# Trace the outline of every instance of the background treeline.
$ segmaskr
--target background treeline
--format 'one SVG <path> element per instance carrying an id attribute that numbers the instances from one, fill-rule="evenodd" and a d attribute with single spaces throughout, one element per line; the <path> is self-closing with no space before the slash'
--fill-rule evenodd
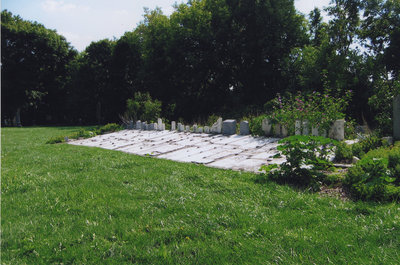
<path id="1" fill-rule="evenodd" d="M 23 125 L 42 124 L 86 124 L 118 122 L 126 110 L 127 102 L 136 92 L 149 93 L 152 98 L 162 102 L 161 115 L 170 120 L 182 119 L 188 122 L 204 120 L 210 115 L 217 114 L 234 118 L 264 113 L 268 106 L 267 102 L 279 94 L 313 91 L 329 91 L 334 97 L 345 95 L 350 89 L 353 96 L 346 113 L 360 123 L 367 121 L 371 125 L 389 129 L 391 122 L 391 104 L 393 96 L 399 89 L 400 49 L 400 2 L 396 0 L 333 0 L 327 10 L 330 22 L 323 22 L 321 11 L 315 8 L 307 17 L 296 11 L 292 0 L 195 0 L 176 6 L 172 16 L 166 16 L 158 9 L 145 11 L 144 19 L 133 31 L 127 32 L 119 39 L 94 41 L 80 54 L 60 35 L 35 22 L 26 21 L 4 10 L 1 17 L 2 99 L 2 123 L 20 113 Z"/>

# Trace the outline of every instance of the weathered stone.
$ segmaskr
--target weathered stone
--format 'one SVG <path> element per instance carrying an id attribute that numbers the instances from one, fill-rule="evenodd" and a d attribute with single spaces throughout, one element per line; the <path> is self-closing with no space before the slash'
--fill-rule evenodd
<path id="1" fill-rule="evenodd" d="M 149 130 L 149 125 L 146 123 L 145 122 L 143 129 L 144 130 Z"/>
<path id="2" fill-rule="evenodd" d="M 197 133 L 197 128 L 198 126 L 197 125 L 193 125 L 192 130 L 193 133 Z"/>
<path id="3" fill-rule="evenodd" d="M 220 117 L 212 126 L 210 130 L 212 132 L 210 133 L 219 134 L 222 132 L 222 118 Z"/>
<path id="4" fill-rule="evenodd" d="M 281 137 L 285 138 L 286 137 L 288 136 L 288 130 L 286 126 L 282 125 L 281 126 Z"/>
<path id="5" fill-rule="evenodd" d="M 301 122 L 300 120 L 296 120 L 295 123 L 295 135 L 301 135 Z"/>
<path id="6" fill-rule="evenodd" d="M 157 128 L 157 123 L 150 123 L 148 126 L 148 130 L 156 130 Z"/>
<path id="7" fill-rule="evenodd" d="M 230 119 L 231 120 L 227 120 L 223 121 L 222 126 L 222 134 L 227 135 L 231 135 L 236 134 L 236 120 Z"/>
<path id="8" fill-rule="evenodd" d="M 134 128 L 133 127 L 134 125 L 132 120 L 131 120 L 129 121 L 128 121 L 126 125 L 126 129 L 130 130 Z"/>
<path id="9" fill-rule="evenodd" d="M 162 130 L 162 125 L 163 123 L 161 118 L 158 118 L 157 121 L 157 128 L 158 130 Z"/>
<path id="10" fill-rule="evenodd" d="M 302 126 L 302 130 L 303 128 L 302 133 L 304 135 L 309 135 L 309 125 L 310 127 L 309 122 L 310 121 L 306 120 L 304 122 L 303 120 Z"/>
<path id="11" fill-rule="evenodd" d="M 279 137 L 281 137 L 281 124 L 274 124 L 273 128 L 274 134 L 273 132 L 274 136 Z"/>
<path id="12" fill-rule="evenodd" d="M 345 120 L 343 119 L 339 120 L 336 120 L 333 124 L 329 132 L 329 137 L 336 140 L 340 141 L 344 140 L 344 130 Z"/>
<path id="13" fill-rule="evenodd" d="M 352 162 L 354 164 L 356 164 L 360 159 L 358 157 L 354 156 L 353 155 Z"/>
<path id="14" fill-rule="evenodd" d="M 394 140 L 400 140 L 400 95 L 398 95 L 394 98 L 393 103 L 393 136 Z"/>
<path id="15" fill-rule="evenodd" d="M 190 132 L 190 126 L 187 125 L 185 128 L 185 132 Z"/>
<path id="16" fill-rule="evenodd" d="M 266 136 L 270 136 L 271 134 L 272 125 L 269 119 L 263 119 L 262 122 L 262 129 L 263 131 Z"/>
<path id="17" fill-rule="evenodd" d="M 207 126 L 205 126 L 204 129 L 204 133 L 208 133 L 206 134 L 210 133 L 210 128 Z"/>
<path id="18" fill-rule="evenodd" d="M 240 124 L 240 135 L 248 135 L 250 134 L 249 123 L 248 121 L 241 121 Z"/>
<path id="19" fill-rule="evenodd" d="M 142 122 L 141 129 L 143 130 L 147 130 L 147 123 L 146 122 Z"/>
<path id="20" fill-rule="evenodd" d="M 140 120 L 139 119 L 136 123 L 135 129 L 139 130 L 142 129 L 142 124 Z"/>
<path id="21" fill-rule="evenodd" d="M 312 136 L 319 136 L 319 129 L 320 128 L 316 127 L 313 126 L 311 131 L 313 132 L 311 132 Z"/>
<path id="22" fill-rule="evenodd" d="M 203 127 L 198 127 L 197 129 L 197 133 L 203 133 Z"/>
<path id="23" fill-rule="evenodd" d="M 162 130 L 163 132 L 166 128 L 165 129 L 166 126 L 164 122 L 162 125 Z"/>
<path id="24" fill-rule="evenodd" d="M 176 129 L 176 123 L 177 122 L 173 121 L 171 123 L 171 131 L 175 131 Z"/>
<path id="25" fill-rule="evenodd" d="M 184 125 L 180 123 L 178 123 L 178 130 L 179 132 L 183 132 L 184 130 Z"/>

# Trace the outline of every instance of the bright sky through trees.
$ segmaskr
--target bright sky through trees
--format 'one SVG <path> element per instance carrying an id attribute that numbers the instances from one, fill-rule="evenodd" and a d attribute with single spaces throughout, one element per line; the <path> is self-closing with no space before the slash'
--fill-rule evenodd
<path id="1" fill-rule="evenodd" d="M 144 10 L 144 6 L 153 9 L 159 6 L 166 15 L 170 15 L 174 11 L 173 4 L 187 1 L 177 0 L 115 0 L 111 1 L 101 0 L 88 0 L 84 1 L 74 0 L 40 0 L 36 1 L 26 0 L 2 0 L 1 10 L 6 9 L 16 15 L 20 15 L 23 19 L 27 20 L 36 21 L 42 24 L 47 28 L 56 30 L 61 34 L 76 48 L 81 51 L 87 47 L 91 41 L 95 41 L 106 38 L 120 37 L 127 31 L 133 30 L 143 18 Z M 315 6 L 321 8 L 329 4 L 329 0 L 295 0 L 296 9 L 303 13 L 308 14 Z"/>

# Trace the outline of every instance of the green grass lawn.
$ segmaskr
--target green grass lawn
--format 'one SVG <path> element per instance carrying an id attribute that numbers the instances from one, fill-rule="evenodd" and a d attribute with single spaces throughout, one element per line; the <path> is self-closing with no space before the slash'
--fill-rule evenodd
<path id="1" fill-rule="evenodd" d="M 400 260 L 400 204 L 379 204 L 347 201 L 296 191 L 289 187 L 271 183 L 257 184 L 255 174 L 221 170 L 195 165 L 137 156 L 115 151 L 61 144 L 50 145 L 45 143 L 51 136 L 66 135 L 79 129 L 70 127 L 55 127 L 51 128 L 2 128 L 1 143 L 1 264 L 119 264 L 128 263 L 147 264 L 227 264 L 231 263 L 258 264 L 278 263 L 283 264 L 299 263 L 312 264 L 398 264 Z"/>

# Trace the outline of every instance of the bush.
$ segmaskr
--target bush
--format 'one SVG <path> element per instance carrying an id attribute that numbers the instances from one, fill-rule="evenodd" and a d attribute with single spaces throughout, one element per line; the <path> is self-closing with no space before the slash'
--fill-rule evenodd
<path id="1" fill-rule="evenodd" d="M 61 143 L 65 142 L 65 137 L 63 136 L 55 136 L 57 137 L 52 137 L 45 143 L 48 144 L 52 144 Z"/>
<path id="2" fill-rule="evenodd" d="M 320 171 L 328 169 L 332 166 L 332 162 L 329 161 L 328 156 L 337 142 L 334 140 L 322 137 L 297 135 L 286 138 L 279 141 L 281 145 L 277 147 L 286 157 L 286 162 L 285 162 L 279 166 L 275 165 L 263 166 L 260 170 L 266 170 L 268 178 L 269 178 L 278 182 L 292 184 L 303 187 L 308 187 L 317 191 L 325 175 Z"/>
<path id="3" fill-rule="evenodd" d="M 368 136 L 359 142 L 352 145 L 352 150 L 353 156 L 356 156 L 360 158 L 362 157 L 371 150 L 376 149 L 383 146 L 388 146 L 388 142 L 384 141 L 376 136 Z"/>
<path id="4" fill-rule="evenodd" d="M 258 136 L 262 136 L 265 134 L 263 130 L 262 129 L 262 122 L 265 118 L 269 118 L 268 117 L 267 115 L 259 115 L 261 116 L 252 117 L 248 118 L 249 122 L 250 133 L 253 135 Z"/>
<path id="5" fill-rule="evenodd" d="M 109 123 L 95 130 L 95 133 L 98 134 L 102 134 L 110 132 L 114 132 L 122 130 L 124 128 L 120 125 L 115 123 Z"/>
<path id="6" fill-rule="evenodd" d="M 91 131 L 87 131 L 83 129 L 80 129 L 78 132 L 74 133 L 69 136 L 68 137 L 72 139 L 87 138 L 93 137 L 96 136 L 96 133 Z"/>
<path id="7" fill-rule="evenodd" d="M 152 100 L 152 99 L 149 93 L 142 93 L 138 92 L 134 94 L 134 99 L 127 99 L 127 109 L 125 113 L 125 116 L 130 118 L 134 120 L 140 120 L 150 122 L 155 122 L 160 115 L 161 111 L 161 102 L 158 100 Z"/>
<path id="8" fill-rule="evenodd" d="M 345 143 L 344 143 L 341 142 L 336 145 L 335 154 L 335 161 L 340 162 L 345 162 L 349 163 L 352 161 L 353 155 L 352 149 L 351 146 L 350 146 Z"/>
<path id="9" fill-rule="evenodd" d="M 367 153 L 372 150 L 374 150 L 380 147 L 385 147 L 389 146 L 388 142 L 379 138 L 375 136 L 369 136 L 359 142 L 352 145 L 351 146 L 344 143 L 338 143 L 336 147 L 335 154 L 335 161 L 340 162 L 345 162 L 350 163 L 354 155 L 355 157 L 361 158 Z"/>
<path id="10" fill-rule="evenodd" d="M 350 168 L 344 180 L 344 184 L 349 187 L 350 191 L 355 198 L 366 200 L 387 201 L 394 200 L 398 200 L 400 197 L 400 148 L 394 148 L 391 150 L 387 149 L 381 150 L 382 157 L 371 157 L 369 154 L 359 161 L 354 167 Z M 378 154 L 378 151 L 373 153 Z"/>
<path id="11" fill-rule="evenodd" d="M 265 105 L 273 108 L 271 116 L 272 122 L 281 124 L 286 126 L 290 135 L 293 135 L 295 130 L 294 125 L 296 120 L 309 121 L 311 126 L 318 127 L 320 132 L 329 130 L 333 122 L 338 119 L 342 119 L 346 116 L 343 113 L 351 97 L 351 91 L 348 91 L 342 98 L 336 98 L 331 95 L 331 91 L 325 89 L 324 93 L 314 91 L 313 93 L 305 94 L 298 92 L 297 95 L 288 94 L 283 98 L 279 93 L 275 99 Z"/>

